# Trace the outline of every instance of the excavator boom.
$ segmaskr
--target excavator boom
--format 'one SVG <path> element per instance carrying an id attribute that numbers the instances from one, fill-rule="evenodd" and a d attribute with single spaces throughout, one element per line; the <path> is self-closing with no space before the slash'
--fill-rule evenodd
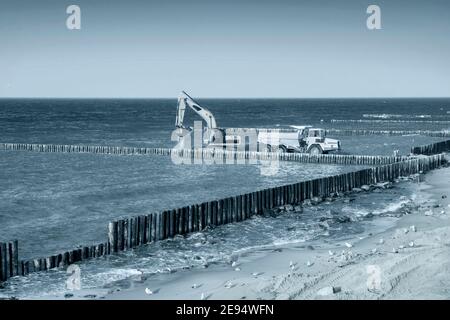
<path id="1" fill-rule="evenodd" d="M 177 128 L 183 128 L 184 117 L 185 113 L 186 107 L 187 106 L 193 110 L 197 114 L 206 122 L 207 128 L 212 129 L 216 129 L 217 125 L 216 121 L 212 113 L 207 109 L 202 107 L 183 90 L 178 99 L 178 104 L 176 120 L 176 124 L 175 124 Z"/>

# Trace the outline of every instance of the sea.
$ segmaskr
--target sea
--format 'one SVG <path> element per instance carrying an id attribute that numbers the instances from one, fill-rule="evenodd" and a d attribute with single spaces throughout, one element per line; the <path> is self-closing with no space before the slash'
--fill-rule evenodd
<path id="1" fill-rule="evenodd" d="M 168 156 L 131 156 L 0 151 L 0 241 L 18 240 L 20 259 L 43 257 L 82 245 L 95 244 L 106 239 L 108 222 L 116 218 L 156 212 L 271 187 L 354 170 L 360 166 L 327 165 L 281 162 L 269 176 L 262 163 L 250 164 L 175 164 Z M 92 289 L 120 287 L 120 281 L 138 274 L 154 274 L 170 270 L 204 267 L 209 264 L 227 263 L 232 256 L 251 250 L 291 244 L 305 245 L 331 242 L 375 232 L 389 226 L 399 214 L 410 213 L 412 204 L 417 196 L 417 185 L 411 181 L 397 184 L 391 189 L 360 195 L 350 202 L 339 201 L 306 208 L 302 211 L 255 217 L 246 221 L 210 229 L 184 237 L 180 236 L 124 253 L 81 263 L 83 287 Z M 450 99 L 198 99 L 199 103 L 213 112 L 220 127 L 271 128 L 287 128 L 291 125 L 310 125 L 321 128 L 347 130 L 387 130 L 406 131 L 399 135 L 353 135 L 330 137 L 340 139 L 344 154 L 377 155 L 408 154 L 411 147 L 441 141 L 445 138 L 405 133 L 409 131 L 438 131 L 450 129 Z M 0 143 L 30 143 L 153 147 L 172 147 L 171 133 L 174 129 L 177 99 L 0 99 Z M 0 297 L 35 298 L 63 295 L 67 292 L 65 269 L 12 278 L 0 286 Z M 200 119 L 188 111 L 184 122 L 189 124 Z"/>

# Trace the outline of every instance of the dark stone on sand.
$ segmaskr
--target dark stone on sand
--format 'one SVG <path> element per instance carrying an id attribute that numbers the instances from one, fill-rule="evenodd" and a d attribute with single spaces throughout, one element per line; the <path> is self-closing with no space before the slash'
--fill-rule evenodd
<path id="1" fill-rule="evenodd" d="M 338 216 L 340 217 L 335 217 L 334 220 L 339 223 L 344 223 L 351 222 L 351 219 L 347 216 Z"/>

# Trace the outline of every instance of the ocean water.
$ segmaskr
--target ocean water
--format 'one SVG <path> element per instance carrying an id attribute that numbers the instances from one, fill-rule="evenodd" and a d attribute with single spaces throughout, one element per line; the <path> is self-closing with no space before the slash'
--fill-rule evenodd
<path id="1" fill-rule="evenodd" d="M 105 144 L 158 147 L 172 145 L 169 134 L 174 129 L 177 99 L 125 100 L 113 100 L 105 99 L 83 100 L 45 99 L 41 100 L 25 99 L 0 99 L 0 131 L 2 140 L 14 142 L 79 144 Z M 212 111 L 216 118 L 218 125 L 222 127 L 270 127 L 294 125 L 309 125 L 340 128 L 368 127 L 380 130 L 431 130 L 450 129 L 450 99 L 198 99 L 199 103 Z M 373 120 L 373 123 L 332 123 L 332 119 L 341 120 Z M 193 120 L 200 119 L 188 109 L 185 122 L 191 125 Z M 442 121 L 437 123 L 418 122 L 414 123 L 402 122 L 411 120 L 426 121 Z M 378 120 L 399 121 L 379 123 Z M 426 116 L 426 118 L 410 118 L 415 116 Z M 354 147 L 347 144 L 346 148 Z M 382 118 L 372 118 L 377 115 Z"/>
<path id="2" fill-rule="evenodd" d="M 281 162 L 272 176 L 261 175 L 262 165 L 174 165 L 169 157 L 123 156 L 84 154 L 57 154 L 13 152 L 2 152 L 0 156 L 2 160 L 0 195 L 2 206 L 0 213 L 2 240 L 19 239 L 21 256 L 28 258 L 43 256 L 49 253 L 57 253 L 78 245 L 96 244 L 107 240 L 107 222 L 119 217 L 151 213 L 253 191 L 271 186 L 282 185 L 315 177 L 333 175 L 346 171 L 355 170 L 352 166 L 343 167 L 339 166 L 306 164 L 299 165 L 291 162 Z"/>
<path id="3" fill-rule="evenodd" d="M 85 245 L 105 240 L 107 222 L 117 217 L 148 213 L 317 177 L 336 174 L 355 169 L 348 166 L 280 163 L 273 175 L 268 175 L 264 164 L 248 165 L 176 165 L 167 157 L 119 156 L 84 154 L 52 154 L 0 151 L 0 241 L 19 239 L 20 258 L 32 258 L 60 252 L 80 244 Z M 381 212 L 399 203 L 399 197 L 412 197 L 413 191 L 408 187 L 398 187 L 395 192 L 389 191 L 371 196 L 375 198 L 357 205 L 329 205 L 337 214 L 351 216 L 352 223 L 325 230 L 319 223 L 315 208 L 300 214 L 290 214 L 274 217 L 258 217 L 243 223 L 226 226 L 180 239 L 169 240 L 118 256 L 82 263 L 86 271 L 84 282 L 90 287 L 101 287 L 135 273 L 137 269 L 152 273 L 167 267 L 200 266 L 206 261 L 218 263 L 238 251 L 260 246 L 294 242 L 324 241 L 328 238 L 364 233 L 376 225 L 376 217 L 373 223 L 364 222 L 365 213 Z M 66 100 L 0 99 L 0 142 L 83 144 L 154 147 L 169 147 L 174 144 L 169 139 L 175 123 L 176 99 L 146 100 Z M 386 130 L 435 130 L 450 129 L 450 99 L 337 99 L 253 99 L 199 100 L 199 103 L 211 109 L 221 127 L 280 127 L 306 124 L 329 128 L 362 128 Z M 424 144 L 443 139 L 417 135 L 410 136 L 340 136 L 344 153 L 390 155 L 395 149 L 406 155 L 412 145 Z M 64 291 L 64 270 L 10 280 L 0 294 L 27 297 Z M 184 120 L 189 123 L 197 119 L 189 113 Z M 366 120 L 363 122 L 332 122 L 338 120 Z M 45 286 L 49 289 L 40 293 L 39 286 Z M 295 227 L 288 232 L 284 229 L 291 224 Z M 260 231 L 262 225 L 265 229 L 263 240 Z"/>
<path id="4" fill-rule="evenodd" d="M 292 212 L 275 214 L 268 216 L 257 216 L 245 221 L 222 226 L 184 236 L 180 236 L 117 254 L 87 261 L 80 264 L 81 288 L 86 292 L 102 295 L 108 292 L 130 288 L 139 283 L 144 279 L 161 273 L 176 272 L 183 269 L 202 268 L 213 265 L 225 265 L 248 253 L 257 251 L 261 253 L 288 245 L 299 247 L 310 247 L 333 248 L 337 243 L 352 242 L 356 239 L 374 235 L 393 226 L 400 215 L 417 213 L 420 193 L 418 184 L 410 181 L 395 184 L 393 188 L 384 190 L 378 193 L 362 193 L 313 206 L 305 206 L 302 212 Z M 11 278 L 3 289 L 0 289 L 0 297 L 33 298 L 60 298 L 71 291 L 66 288 L 67 274 L 65 269 L 55 269 L 47 272 L 35 273 L 28 276 Z"/>

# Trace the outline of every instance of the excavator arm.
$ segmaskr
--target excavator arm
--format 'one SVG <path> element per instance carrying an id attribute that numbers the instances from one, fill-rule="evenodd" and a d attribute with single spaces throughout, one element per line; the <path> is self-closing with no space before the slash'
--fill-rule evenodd
<path id="1" fill-rule="evenodd" d="M 212 129 L 216 129 L 217 125 L 216 121 L 212 113 L 207 109 L 202 107 L 185 92 L 183 90 L 178 99 L 178 103 L 176 120 L 176 124 L 175 124 L 177 128 L 184 128 L 183 124 L 186 107 L 189 107 L 205 121 L 207 125 L 207 128 Z"/>

